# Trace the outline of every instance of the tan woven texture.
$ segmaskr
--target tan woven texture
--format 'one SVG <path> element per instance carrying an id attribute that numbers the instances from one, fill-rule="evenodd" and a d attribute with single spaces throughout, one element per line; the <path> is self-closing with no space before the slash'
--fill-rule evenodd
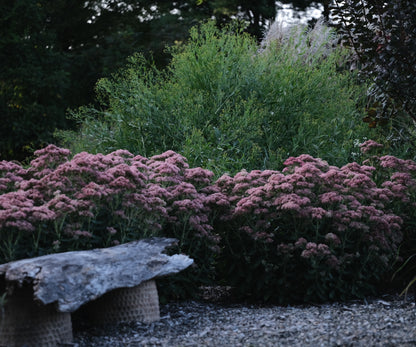
<path id="1" fill-rule="evenodd" d="M 82 312 L 81 315 L 88 325 L 103 325 L 137 321 L 145 323 L 149 323 L 160 319 L 159 302 L 158 294 L 156 284 L 154 280 L 150 280 L 132 288 L 127 288 L 117 289 L 107 293 L 98 299 L 87 304 L 81 308 Z"/>
<path id="2" fill-rule="evenodd" d="M 16 288 L 12 295 L 6 297 L 7 301 L 0 313 L 0 346 L 15 347 L 55 347 L 61 344 L 70 344 L 73 338 L 72 331 L 71 317 L 70 313 L 58 313 L 52 305 L 42 305 L 34 302 L 31 288 Z"/>

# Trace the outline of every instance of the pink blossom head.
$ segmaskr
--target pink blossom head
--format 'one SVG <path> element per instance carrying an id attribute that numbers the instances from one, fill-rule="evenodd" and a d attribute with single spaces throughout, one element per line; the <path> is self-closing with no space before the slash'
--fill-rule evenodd
<path id="1" fill-rule="evenodd" d="M 308 212 L 309 212 L 312 219 L 321 219 L 327 216 L 328 216 L 328 211 L 320 207 L 314 207 L 310 208 Z"/>
<path id="2" fill-rule="evenodd" d="M 109 234 L 111 235 L 115 235 L 117 232 L 117 230 L 113 227 L 108 227 L 106 228 Z"/>
<path id="3" fill-rule="evenodd" d="M 308 259 L 308 258 L 319 257 L 325 258 L 331 255 L 331 252 L 328 246 L 328 245 L 320 243 L 321 244 L 317 244 L 313 242 L 310 242 L 306 244 L 305 250 L 301 253 L 301 257 Z"/>
<path id="4" fill-rule="evenodd" d="M 132 158 L 133 156 L 133 154 L 126 150 L 120 149 L 115 151 L 109 154 L 111 155 L 121 157 L 128 159 Z"/>
<path id="5" fill-rule="evenodd" d="M 306 244 L 308 243 L 306 239 L 302 237 L 298 239 L 295 243 L 295 247 L 298 248 L 305 248 Z"/>
<path id="6" fill-rule="evenodd" d="M 67 161 L 70 154 L 70 151 L 67 149 L 60 148 L 54 145 L 49 145 L 42 149 L 35 151 L 34 154 L 37 158 L 31 161 L 29 171 L 34 173 L 34 177 L 40 177 L 47 174 L 51 172 L 58 166 L 63 163 Z"/>
<path id="7" fill-rule="evenodd" d="M 297 157 L 291 157 L 287 159 L 283 164 L 287 167 L 283 169 L 283 172 L 293 172 L 293 168 L 297 166 L 301 167 L 305 165 L 306 164 L 311 164 L 321 171 L 327 171 L 328 167 L 329 167 L 327 162 L 319 158 L 315 158 L 311 156 L 308 154 L 303 154 Z"/>
<path id="8" fill-rule="evenodd" d="M 306 258 L 306 259 L 311 258 L 317 255 L 318 254 L 317 245 L 317 244 L 312 242 L 308 242 L 305 247 L 304 251 L 301 253 L 301 257 Z"/>
<path id="9" fill-rule="evenodd" d="M 331 243 L 332 244 L 337 246 L 341 244 L 341 241 L 336 234 L 332 233 L 327 233 L 325 236 L 325 240 Z"/>
<path id="10" fill-rule="evenodd" d="M 401 159 L 391 155 L 386 155 L 379 158 L 379 163 L 381 167 L 389 169 L 394 169 L 400 172 L 405 172 L 409 171 L 408 168 L 412 168 L 412 170 L 414 166 L 411 164 L 415 162 Z"/>
<path id="11" fill-rule="evenodd" d="M 203 185 L 207 185 L 211 183 L 211 180 L 214 175 L 214 173 L 208 170 L 197 167 L 198 168 L 193 168 L 185 169 L 184 177 L 187 182 L 190 182 L 194 184 Z"/>
<path id="12" fill-rule="evenodd" d="M 330 268 L 337 269 L 339 268 L 340 261 L 339 260 L 335 255 L 330 255 L 332 256 L 329 256 L 326 262 Z"/>
<path id="13" fill-rule="evenodd" d="M 363 143 L 359 145 L 360 149 L 360 151 L 364 154 L 366 154 L 378 148 L 382 148 L 384 146 L 372 140 L 368 140 Z"/>
<path id="14" fill-rule="evenodd" d="M 12 162 L 6 161 L 0 161 L 0 194 L 15 190 L 18 188 L 19 184 L 23 181 L 27 171 L 22 167 L 18 164 Z"/>
<path id="15" fill-rule="evenodd" d="M 286 255 L 292 254 L 295 248 L 293 244 L 290 243 L 286 244 L 287 243 L 282 243 L 278 245 L 277 246 L 277 251 L 281 254 L 288 254 Z"/>
<path id="16" fill-rule="evenodd" d="M 151 161 L 163 161 L 168 164 L 177 166 L 181 169 L 185 169 L 189 168 L 189 166 L 187 162 L 187 159 L 181 155 L 171 150 L 169 150 L 159 155 L 156 155 L 150 158 Z"/>

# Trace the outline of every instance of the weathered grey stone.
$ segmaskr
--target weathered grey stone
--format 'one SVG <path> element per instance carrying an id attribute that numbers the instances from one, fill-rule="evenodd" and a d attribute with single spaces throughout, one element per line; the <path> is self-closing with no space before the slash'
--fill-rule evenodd
<path id="1" fill-rule="evenodd" d="M 128 243 L 108 248 L 52 254 L 35 258 L 20 260 L 0 265 L 0 283 L 11 290 L 16 283 L 20 288 L 24 282 L 33 285 L 34 299 L 46 304 L 55 303 L 57 311 L 64 312 L 73 312 L 85 303 L 95 299 L 114 289 L 136 286 L 146 281 L 178 272 L 190 266 L 194 261 L 185 255 L 176 255 L 170 256 L 161 253 L 165 248 L 176 243 L 176 239 L 158 238 L 152 238 Z"/>

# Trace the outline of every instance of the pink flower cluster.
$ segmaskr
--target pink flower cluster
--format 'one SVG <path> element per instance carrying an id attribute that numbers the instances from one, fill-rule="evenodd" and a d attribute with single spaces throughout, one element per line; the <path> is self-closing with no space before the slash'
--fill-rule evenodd
<path id="1" fill-rule="evenodd" d="M 69 151 L 51 145 L 35 153 L 36 157 L 27 169 L 18 164 L 4 161 L 0 163 L 0 258 L 8 261 L 15 256 L 13 248 L 27 249 L 27 254 L 34 254 L 40 249 L 44 252 L 112 245 L 139 238 L 158 235 L 176 237 L 190 245 L 204 244 L 212 251 L 218 252 L 221 240 L 238 239 L 251 240 L 241 252 L 261 245 L 259 249 L 273 250 L 264 256 L 323 266 L 334 271 L 358 260 L 361 254 L 384 268 L 393 258 L 402 239 L 403 210 L 411 214 L 415 206 L 416 178 L 416 163 L 389 156 L 373 157 L 362 164 L 350 163 L 340 168 L 308 155 L 288 158 L 282 171 L 266 170 L 242 171 L 233 176 L 225 175 L 213 182 L 213 172 L 200 168 L 189 168 L 185 157 L 171 151 L 147 158 L 121 150 L 105 155 L 101 154 L 78 153 L 71 160 Z M 376 145 L 370 142 L 364 148 Z"/>
<path id="2" fill-rule="evenodd" d="M 406 204 L 400 206 L 400 209 L 408 209 L 408 207 L 414 209 L 415 205 L 416 179 L 416 161 L 402 159 L 389 155 L 385 155 L 383 156 L 372 156 L 365 160 L 364 163 L 372 166 L 375 171 L 374 178 L 377 185 L 389 191 L 390 195 L 386 194 L 383 197 L 386 202 L 391 201 L 395 202 L 399 201 Z M 407 215 L 406 217 L 413 218 Z"/>
<path id="3" fill-rule="evenodd" d="M 371 254 L 379 260 L 392 259 L 402 239 L 401 226 L 403 218 L 392 212 L 391 205 L 392 201 L 406 201 L 410 199 L 407 193 L 415 186 L 413 164 L 407 163 L 408 172 L 397 172 L 392 175 L 391 179 L 379 185 L 373 179 L 376 170 L 373 166 L 351 163 L 340 168 L 328 165 L 325 161 L 306 155 L 288 158 L 282 171 L 249 172 L 243 171 L 233 177 L 223 176 L 216 183 L 222 192 L 230 197 L 230 214 L 223 220 L 228 220 L 231 225 L 223 229 L 235 230 L 248 235 L 255 241 L 262 240 L 267 243 L 275 242 L 278 253 L 296 255 L 306 259 L 321 259 L 331 267 L 339 267 L 348 253 L 352 255 L 376 247 L 378 251 Z M 381 165 L 385 164 L 387 157 L 381 159 Z M 366 146 L 374 146 L 369 141 Z"/>
<path id="4" fill-rule="evenodd" d="M 378 143 L 373 140 L 368 140 L 361 144 L 360 145 L 360 149 L 363 154 L 366 154 L 374 150 L 375 149 L 384 147 L 383 146 L 383 145 Z"/>
<path id="5" fill-rule="evenodd" d="M 10 191 L 14 191 L 19 183 L 19 182 L 23 181 L 27 173 L 25 169 L 17 163 L 5 161 L 0 161 L 0 194 L 6 193 Z"/>
<path id="6" fill-rule="evenodd" d="M 212 216 L 218 204 L 219 208 L 225 204 L 227 207 L 228 202 L 226 197 L 218 192 L 212 185 L 213 172 L 200 168 L 190 168 L 184 157 L 172 151 L 168 151 L 160 155 L 154 156 L 147 161 L 150 185 L 154 191 L 158 191 L 156 195 L 164 199 L 167 205 L 167 229 L 171 230 L 172 236 L 177 236 L 182 232 L 184 228 L 188 228 L 194 235 L 205 240 L 206 243 L 210 244 L 210 248 L 216 252 L 218 251 L 219 237 L 214 233 Z"/>
<path id="7" fill-rule="evenodd" d="M 70 151 L 51 145 L 35 153 L 35 157 L 27 171 L 17 164 L 9 162 L 0 162 L 0 239 L 8 244 L 6 248 L 17 247 L 31 249 L 30 244 L 35 237 L 31 235 L 36 231 L 44 243 L 41 247 L 55 251 L 81 247 L 105 246 L 143 237 L 173 233 L 165 236 L 174 236 L 185 228 L 189 234 L 203 239 L 216 250 L 219 238 L 213 232 L 211 215 L 217 203 L 226 207 L 229 201 L 223 194 L 215 190 L 212 185 L 212 172 L 199 168 L 189 168 L 185 158 L 172 151 L 148 159 L 141 156 L 134 156 L 127 151 L 121 150 L 106 155 L 100 154 L 79 153 L 69 160 Z"/>

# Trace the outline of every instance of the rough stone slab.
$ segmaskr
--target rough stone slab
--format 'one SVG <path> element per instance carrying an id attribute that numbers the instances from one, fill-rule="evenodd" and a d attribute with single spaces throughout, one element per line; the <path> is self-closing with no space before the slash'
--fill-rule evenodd
<path id="1" fill-rule="evenodd" d="M 72 312 L 78 309 L 83 304 L 99 297 L 107 292 L 118 288 L 133 287 L 151 279 L 176 273 L 189 267 L 194 261 L 187 256 L 178 254 L 171 256 L 160 253 L 167 247 L 175 244 L 178 240 L 163 238 L 153 238 L 132 242 L 108 248 L 52 254 L 35 258 L 20 260 L 0 265 L 0 280 L 9 288 L 16 284 L 21 287 L 24 282 L 33 284 L 34 299 L 46 304 L 55 303 L 59 312 Z"/>

